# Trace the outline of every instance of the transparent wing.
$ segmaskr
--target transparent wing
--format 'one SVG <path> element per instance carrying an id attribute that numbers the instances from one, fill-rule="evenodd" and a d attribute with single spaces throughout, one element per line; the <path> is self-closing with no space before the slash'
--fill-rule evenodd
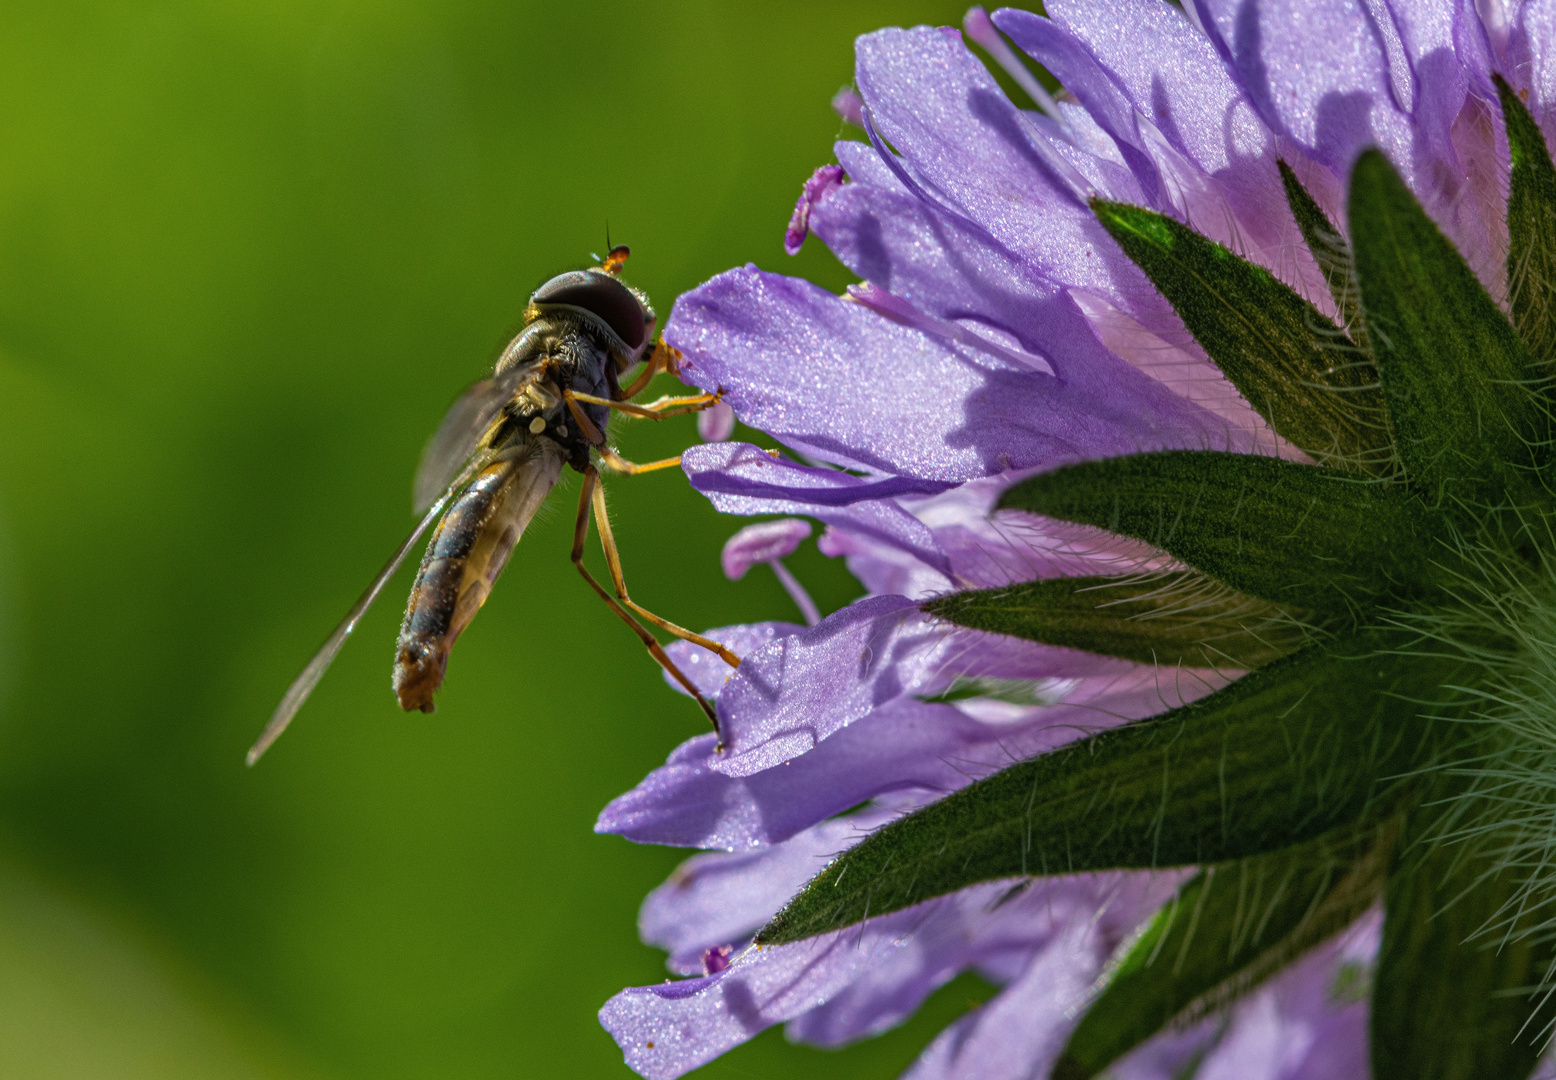
<path id="1" fill-rule="evenodd" d="M 252 766 L 281 735 L 304 703 L 362 617 L 417 543 L 444 510 L 450 500 L 485 462 L 484 458 L 471 463 L 449 483 L 427 511 L 419 523 L 357 601 L 317 653 L 291 685 L 256 742 L 247 754 L 247 764 Z"/>
<path id="2" fill-rule="evenodd" d="M 423 451 L 413 487 L 415 512 L 423 512 L 441 492 L 445 491 L 476 450 L 505 407 L 527 382 L 538 375 L 536 366 L 527 365 L 510 369 L 473 385 L 454 402 Z"/>

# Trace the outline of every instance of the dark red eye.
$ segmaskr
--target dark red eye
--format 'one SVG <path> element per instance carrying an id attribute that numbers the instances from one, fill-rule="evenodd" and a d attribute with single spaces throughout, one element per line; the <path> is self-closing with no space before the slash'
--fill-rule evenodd
<path id="1" fill-rule="evenodd" d="M 613 276 L 597 270 L 580 270 L 558 275 L 541 286 L 531 297 L 531 302 L 538 305 L 567 305 L 581 308 L 596 316 L 612 329 L 631 350 L 637 350 L 646 342 L 647 320 L 642 302 L 623 284 Z"/>

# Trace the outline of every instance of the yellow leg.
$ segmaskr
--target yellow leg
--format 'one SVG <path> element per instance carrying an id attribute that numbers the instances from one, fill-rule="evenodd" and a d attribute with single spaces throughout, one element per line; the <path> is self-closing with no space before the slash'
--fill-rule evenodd
<path id="1" fill-rule="evenodd" d="M 578 396 L 569 390 L 563 390 L 563 396 L 570 413 L 578 424 L 586 439 L 597 448 L 604 447 L 605 443 L 604 436 L 578 405 Z"/>
<path id="2" fill-rule="evenodd" d="M 680 464 L 680 456 L 638 465 L 622 458 L 608 447 L 602 434 L 580 407 L 579 402 L 600 403 L 604 400 L 564 390 L 564 399 L 571 414 L 588 441 L 598 449 L 604 464 L 614 472 L 630 475 L 676 467 Z"/>
<path id="3" fill-rule="evenodd" d="M 567 391 L 568 395 L 580 402 L 608 407 L 631 415 L 654 419 L 661 419 L 692 412 L 703 411 L 719 401 L 722 393 L 704 394 L 681 397 L 664 397 L 646 405 L 641 405 L 627 401 L 615 401 L 590 395 Z"/>
<path id="4" fill-rule="evenodd" d="M 715 733 L 720 733 L 716 710 L 665 652 L 657 640 L 607 593 L 583 564 L 583 551 L 587 535 L 591 506 L 604 504 L 593 497 L 599 492 L 598 474 L 591 466 L 585 471 L 571 557 L 573 563 L 585 580 L 597 594 L 639 637 L 655 661 L 679 683 L 696 701 L 713 725 Z M 619 576 L 619 565 L 609 557 L 614 554 L 614 544 L 606 548 L 614 579 Z M 602 526 L 602 536 L 608 535 L 607 526 Z"/>
<path id="5" fill-rule="evenodd" d="M 603 487 L 597 483 L 591 485 L 594 513 L 611 578 L 618 598 L 641 617 L 671 634 L 698 645 L 716 654 L 732 667 L 738 667 L 741 661 L 733 652 L 718 642 L 687 630 L 656 615 L 632 601 L 628 593 L 606 509 Z"/>
<path id="6" fill-rule="evenodd" d="M 675 352 L 661 340 L 655 343 L 654 349 L 637 378 L 626 388 L 621 391 L 624 398 L 631 398 L 645 389 L 658 372 L 665 369 Z"/>
<path id="7" fill-rule="evenodd" d="M 622 399 L 629 399 L 634 397 L 648 386 L 653 377 L 662 370 L 678 377 L 680 373 L 680 363 L 683 357 L 679 350 L 667 345 L 661 337 L 655 344 L 655 348 L 637 378 L 626 388 L 622 390 Z"/>
<path id="8" fill-rule="evenodd" d="M 678 467 L 681 461 L 680 456 L 641 464 L 635 463 L 622 458 L 611 450 L 601 447 L 599 451 L 603 464 L 612 471 L 619 474 L 632 475 L 664 469 Z"/>

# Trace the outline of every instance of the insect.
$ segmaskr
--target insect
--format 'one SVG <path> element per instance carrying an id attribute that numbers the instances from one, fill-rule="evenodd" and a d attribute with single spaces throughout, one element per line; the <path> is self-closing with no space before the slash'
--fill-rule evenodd
<path id="1" fill-rule="evenodd" d="M 714 652 L 733 667 L 741 661 L 724 646 L 653 614 L 630 598 L 606 511 L 604 491 L 594 459 L 613 472 L 635 474 L 679 465 L 679 457 L 638 465 L 618 457 L 604 436 L 612 410 L 655 420 L 701 410 L 718 402 L 719 393 L 663 398 L 643 405 L 631 402 L 660 371 L 678 372 L 679 353 L 654 336 L 656 316 L 646 297 L 619 278 L 629 249 L 614 246 L 600 266 L 556 275 L 532 294 L 522 329 L 502 353 L 491 376 L 474 384 L 453 404 L 423 454 L 414 484 L 415 508 L 425 515 L 285 694 L 246 760 L 251 766 L 284 731 L 374 600 L 420 539 L 437 522 L 411 591 L 396 650 L 392 685 L 402 709 L 432 712 L 452 646 L 483 604 L 527 526 L 568 465 L 583 476 L 571 557 L 575 567 L 602 600 L 636 633 L 654 659 L 693 696 L 717 730 L 714 708 L 675 664 L 643 621 Z M 614 596 L 584 566 L 583 555 L 591 516 L 597 524 Z M 624 388 L 619 380 L 640 360 L 644 369 Z"/>

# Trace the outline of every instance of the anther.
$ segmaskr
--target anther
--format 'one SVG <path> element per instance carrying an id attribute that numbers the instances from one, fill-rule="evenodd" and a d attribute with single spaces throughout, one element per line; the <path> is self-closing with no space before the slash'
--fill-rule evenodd
<path id="1" fill-rule="evenodd" d="M 743 577 L 753 564 L 764 563 L 770 566 L 803 615 L 808 626 L 816 626 L 821 620 L 819 610 L 803 586 L 782 563 L 782 558 L 792 553 L 811 534 L 811 525 L 804 520 L 791 518 L 765 522 L 743 528 L 727 541 L 721 554 L 721 564 L 727 578 L 733 581 Z"/>
<path id="2" fill-rule="evenodd" d="M 851 86 L 844 86 L 832 97 L 831 104 L 834 111 L 846 122 L 856 127 L 863 127 L 862 111 L 863 107 L 862 99 Z"/>

